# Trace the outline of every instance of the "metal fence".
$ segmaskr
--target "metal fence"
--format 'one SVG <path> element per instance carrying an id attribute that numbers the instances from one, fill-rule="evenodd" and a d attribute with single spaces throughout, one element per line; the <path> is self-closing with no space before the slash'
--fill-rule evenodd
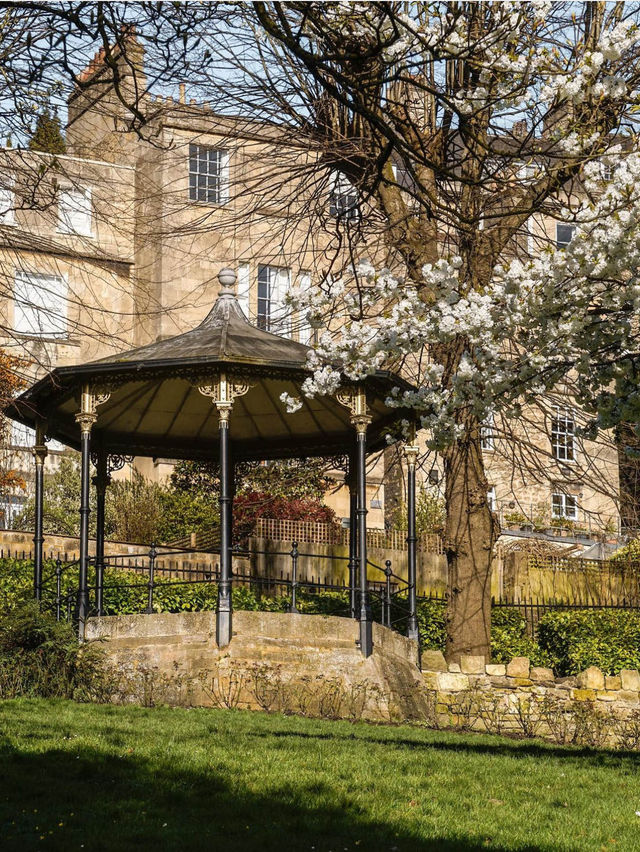
<path id="1" fill-rule="evenodd" d="M 115 555 L 104 558 L 101 594 L 95 582 L 90 589 L 90 614 L 101 614 L 100 600 L 104 601 L 104 614 L 118 607 L 109 603 L 111 596 L 117 597 L 117 591 L 140 590 L 137 612 L 172 611 L 171 605 L 162 600 L 162 589 L 197 588 L 211 592 L 204 596 L 202 609 L 210 609 L 214 605 L 220 573 L 218 561 L 193 568 L 182 568 L 177 578 L 175 570 L 158 567 L 158 550 L 152 545 L 146 557 L 138 557 L 133 564 L 121 564 L 128 555 Z M 330 615 L 353 617 L 359 609 L 357 595 L 344 580 L 333 584 L 311 573 L 298 573 L 299 557 L 311 557 L 321 562 L 327 560 L 348 562 L 347 558 L 306 552 L 294 542 L 290 551 L 249 551 L 233 548 L 232 555 L 238 556 L 257 555 L 289 557 L 291 569 L 267 576 L 260 576 L 245 572 L 233 572 L 233 586 L 247 588 L 259 598 L 270 597 L 281 598 L 283 611 L 298 612 L 310 611 Z M 408 582 L 393 572 L 391 560 L 383 568 L 368 559 L 368 588 L 373 619 L 389 627 L 403 627 L 408 616 L 408 604 L 404 597 L 408 588 Z M 64 589 L 62 580 L 66 572 L 78 568 L 78 560 L 67 562 L 58 556 L 53 569 L 43 579 L 43 598 L 51 603 L 58 619 L 74 617 L 78 594 L 77 585 Z M 334 593 L 333 598 L 325 597 L 318 608 L 319 597 L 328 592 Z M 129 611 L 136 601 L 129 599 L 126 604 Z M 175 554 L 164 551 L 163 559 Z M 308 605 L 315 599 L 316 607 Z M 90 562 L 95 568 L 95 558 Z M 131 576 L 123 576 L 123 570 Z"/>

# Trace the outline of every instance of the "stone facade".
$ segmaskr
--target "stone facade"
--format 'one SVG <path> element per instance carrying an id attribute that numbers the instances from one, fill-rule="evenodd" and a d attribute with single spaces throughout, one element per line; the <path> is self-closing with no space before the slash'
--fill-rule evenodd
<path id="1" fill-rule="evenodd" d="M 329 272 L 336 276 L 353 257 L 331 212 L 331 174 L 307 178 L 316 153 L 276 127 L 214 114 L 208 105 L 144 94 L 139 107 L 149 117 L 141 135 L 128 131 L 122 104 L 108 86 L 75 91 L 69 101 L 66 156 L 52 157 L 18 151 L 0 151 L 0 172 L 8 175 L 0 189 L 14 191 L 17 202 L 13 223 L 0 226 L 0 277 L 4 278 L 3 306 L 5 326 L 12 331 L 1 343 L 31 357 L 33 378 L 54 366 L 85 361 L 182 332 L 198 324 L 210 310 L 218 288 L 216 273 L 224 265 L 238 269 L 241 301 L 252 321 L 258 320 L 258 281 L 261 267 L 280 271 L 290 286 L 316 280 Z M 617 524 L 617 454 L 609 435 L 580 443 L 575 460 L 564 466 L 551 456 L 549 414 L 543 405 L 526 407 L 518 423 L 494 424 L 493 439 L 485 443 L 488 478 L 497 502 L 517 513 L 536 509 L 550 517 L 552 493 L 564 492 L 578 500 L 578 523 Z M 16 334 L 13 295 L 16 266 L 69 280 L 68 333 L 63 337 Z M 386 469 L 382 457 L 371 461 L 368 501 L 371 525 L 384 526 L 400 503 L 403 483 L 400 459 Z M 217 200 L 192 199 L 190 192 L 191 147 L 195 145 L 222 155 L 225 187 Z M 58 218 L 59 188 L 90 189 L 94 231 L 84 236 L 60 232 Z M 357 250 L 380 267 L 390 262 L 375 212 L 363 207 Z M 272 329 L 308 341 L 314 337 L 301 316 L 292 316 Z M 137 460 L 136 464 L 146 476 L 160 480 L 170 472 L 170 460 Z M 553 221 L 534 222 L 530 251 L 555 235 Z M 326 500 L 341 517 L 348 516 L 347 488 L 333 488 Z M 436 460 L 420 465 L 419 477 L 442 480 Z M 123 64 L 121 86 L 133 85 L 130 67 Z M 100 73 L 97 61 L 85 73 Z M 21 466 L 11 457 L 7 466 Z M 560 391 L 560 402 L 571 403 Z"/>

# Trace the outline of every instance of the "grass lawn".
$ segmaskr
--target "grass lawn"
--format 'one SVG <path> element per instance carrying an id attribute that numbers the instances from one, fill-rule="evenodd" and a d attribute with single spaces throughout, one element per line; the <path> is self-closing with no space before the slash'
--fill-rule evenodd
<path id="1" fill-rule="evenodd" d="M 77 850 L 305 850 L 341 852 L 345 850 L 568 850 L 640 850 L 640 755 L 594 752 L 490 736 L 435 732 L 408 726 L 389 727 L 322 721 L 238 711 L 94 706 L 51 700 L 0 701 L 0 850 Z"/>

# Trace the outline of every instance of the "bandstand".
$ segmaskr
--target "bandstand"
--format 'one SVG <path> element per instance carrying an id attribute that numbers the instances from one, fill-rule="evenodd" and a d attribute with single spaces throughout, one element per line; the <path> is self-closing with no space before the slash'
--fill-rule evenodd
<path id="1" fill-rule="evenodd" d="M 372 636 L 367 577 L 367 533 L 366 453 L 384 448 L 388 432 L 398 420 L 411 416 L 406 410 L 390 407 L 385 403 L 393 387 L 412 388 L 402 377 L 381 370 L 359 382 L 344 385 L 332 396 L 305 398 L 300 387 L 310 374 L 307 364 L 308 347 L 251 325 L 235 297 L 235 272 L 225 268 L 219 273 L 220 293 L 210 313 L 195 330 L 89 363 L 54 369 L 16 399 L 5 412 L 11 418 L 36 429 L 35 462 L 34 596 L 39 599 L 42 593 L 43 521 L 43 475 L 48 439 L 54 439 L 81 452 L 80 547 L 77 615 L 81 637 L 89 612 L 88 566 L 93 557 L 96 567 L 95 611 L 101 615 L 104 566 L 104 511 L 106 490 L 115 461 L 125 456 L 216 461 L 220 467 L 220 573 L 217 602 L 216 639 L 220 648 L 230 644 L 232 633 L 232 554 L 231 543 L 234 463 L 246 460 L 268 460 L 322 456 L 347 456 L 349 460 L 350 516 L 349 582 L 353 611 L 360 622 L 360 650 L 365 657 L 372 653 Z M 417 639 L 416 592 L 415 475 L 417 447 L 405 446 L 408 473 L 408 636 Z M 89 506 L 92 460 L 96 467 L 96 553 L 89 555 Z M 302 407 L 294 413 L 287 413 L 282 393 L 301 398 Z"/>

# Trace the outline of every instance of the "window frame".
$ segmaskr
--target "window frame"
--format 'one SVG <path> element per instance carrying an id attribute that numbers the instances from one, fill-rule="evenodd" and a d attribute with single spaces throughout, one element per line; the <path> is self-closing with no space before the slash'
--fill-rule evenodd
<path id="1" fill-rule="evenodd" d="M 17 336 L 36 339 L 49 340 L 67 340 L 69 336 L 68 319 L 68 282 L 66 276 L 49 273 L 37 272 L 30 272 L 16 268 L 14 274 L 12 298 L 13 312 L 13 331 Z M 55 291 L 41 286 L 39 290 L 58 296 L 60 300 L 58 308 L 45 308 L 38 305 L 35 297 L 29 300 L 17 298 L 16 285 L 19 280 L 38 290 L 38 284 L 34 284 L 34 278 L 43 281 L 56 281 L 60 286 L 60 292 L 56 294 Z M 51 327 L 42 330 L 41 326 L 46 324 L 39 322 L 42 316 L 52 317 Z M 33 325 L 37 328 L 20 328 L 19 315 L 28 327 L 30 313 L 34 321 Z"/>
<path id="2" fill-rule="evenodd" d="M 574 464 L 577 460 L 576 422 L 575 411 L 570 405 L 555 405 L 551 418 L 550 439 L 552 456 L 556 461 L 567 464 Z"/>
<path id="3" fill-rule="evenodd" d="M 331 217 L 343 222 L 347 221 L 350 222 L 361 220 L 360 200 L 360 195 L 357 189 L 346 176 L 334 170 L 331 177 L 331 188 L 329 202 L 329 213 Z M 352 199 L 344 203 L 342 199 Z"/>
<path id="4" fill-rule="evenodd" d="M 257 273 L 257 295 L 256 326 L 266 331 L 287 337 L 291 337 L 291 315 L 290 311 L 281 317 L 274 316 L 275 312 L 285 307 L 283 299 L 285 291 L 283 287 L 283 281 L 286 276 L 286 293 L 291 289 L 291 271 L 290 267 L 276 266 L 269 264 L 258 264 Z M 260 309 L 266 305 L 266 311 Z"/>
<path id="5" fill-rule="evenodd" d="M 560 222 L 556 222 L 556 249 L 561 250 L 567 247 L 575 236 L 576 226 Z M 560 234 L 560 230 L 564 228 L 568 229 L 572 233 L 568 240 L 561 239 Z"/>
<path id="6" fill-rule="evenodd" d="M 229 150 L 213 145 L 204 145 L 199 143 L 189 142 L 188 169 L 188 190 L 190 202 L 210 206 L 221 206 L 229 202 Z M 195 161 L 196 167 L 205 161 L 209 167 L 211 153 L 216 153 L 217 173 L 209 171 L 201 172 L 197 167 L 194 171 L 192 167 Z M 203 187 L 207 197 L 198 197 L 201 189 L 199 179 L 203 179 Z M 209 179 L 215 179 L 215 189 L 209 185 Z M 207 151 L 207 157 L 203 161 L 200 152 Z M 209 197 L 210 192 L 215 192 L 215 197 Z M 195 177 L 195 185 L 192 181 L 192 176 Z"/>
<path id="7" fill-rule="evenodd" d="M 484 451 L 491 451 L 495 450 L 495 434 L 494 430 L 495 426 L 495 417 L 493 413 L 490 413 L 483 422 L 480 428 L 480 437 L 481 449 Z"/>
<path id="8" fill-rule="evenodd" d="M 578 511 L 579 507 L 577 495 L 572 494 L 562 491 L 553 491 L 551 497 L 551 516 L 553 520 L 557 520 L 578 521 Z M 571 501 L 572 507 L 572 513 L 568 514 L 568 501 Z M 560 511 L 556 511 L 556 504 L 560 504 Z"/>
<path id="9" fill-rule="evenodd" d="M 92 191 L 90 187 L 81 188 L 68 185 L 63 185 L 58 187 L 57 206 L 57 229 L 58 233 L 74 236 L 80 236 L 92 238 L 95 236 L 94 229 L 94 215 L 92 195 Z M 76 196 L 85 198 L 87 210 L 83 211 L 78 208 L 71 210 L 70 218 L 66 221 L 63 211 L 63 197 Z M 78 215 L 81 211 L 86 217 L 87 224 L 87 229 L 78 229 L 71 226 L 71 218 L 74 214 Z"/>

